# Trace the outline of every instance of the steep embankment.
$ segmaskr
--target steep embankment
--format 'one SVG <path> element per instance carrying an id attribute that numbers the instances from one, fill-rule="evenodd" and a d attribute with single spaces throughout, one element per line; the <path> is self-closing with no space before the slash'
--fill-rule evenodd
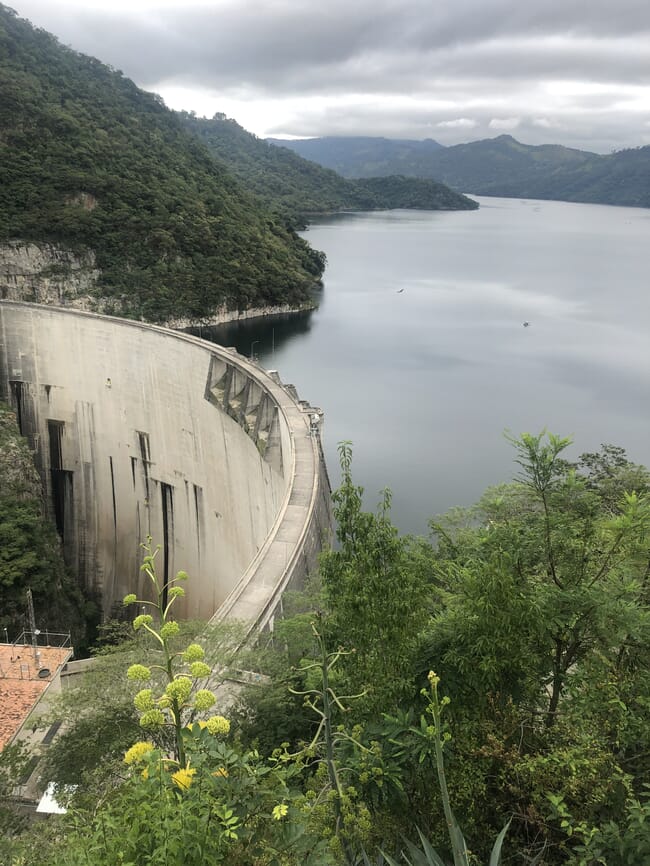
<path id="1" fill-rule="evenodd" d="M 99 308 L 158 321 L 175 316 L 204 316 L 223 305 L 240 309 L 287 303 L 297 306 L 308 299 L 310 283 L 322 273 L 323 261 L 308 245 L 258 203 L 155 96 L 139 90 L 130 80 L 94 59 L 65 48 L 51 35 L 35 28 L 0 3 L 0 242 L 18 240 L 55 245 L 64 251 L 47 266 L 66 270 L 63 260 L 72 253 L 95 257 L 99 278 L 92 290 Z"/>
<path id="2" fill-rule="evenodd" d="M 353 178 L 367 178 L 388 173 L 399 173 L 410 176 L 433 178 L 456 189 L 475 194 L 535 198 L 634 206 L 650 207 L 650 146 L 603 155 L 555 145 L 530 146 L 517 141 L 510 134 L 450 147 L 428 146 L 426 142 L 412 141 L 395 142 L 394 148 L 385 146 L 386 139 L 342 138 L 300 140 L 281 143 L 307 159 L 312 159 Z"/>
<path id="3" fill-rule="evenodd" d="M 245 130 L 233 120 L 220 113 L 209 120 L 182 113 L 181 117 L 188 128 L 203 140 L 213 154 L 224 163 L 243 185 L 264 201 L 266 205 L 290 217 L 341 210 L 365 210 L 395 208 L 408 208 L 456 210 L 476 209 L 477 204 L 472 200 L 430 180 L 394 176 L 374 178 L 372 183 L 354 181 L 344 178 L 336 172 L 303 158 L 291 150 L 260 139 Z"/>
<path id="4" fill-rule="evenodd" d="M 28 628 L 26 590 L 32 590 L 37 622 L 40 628 L 52 631 L 74 631 L 77 646 L 83 638 L 82 603 L 81 593 L 67 573 L 63 563 L 60 543 L 54 527 L 44 515 L 41 497 L 41 484 L 27 442 L 20 435 L 14 413 L 0 401 L 0 628 L 7 628 L 12 640 L 24 628 Z M 88 608 L 84 613 L 92 615 Z"/>

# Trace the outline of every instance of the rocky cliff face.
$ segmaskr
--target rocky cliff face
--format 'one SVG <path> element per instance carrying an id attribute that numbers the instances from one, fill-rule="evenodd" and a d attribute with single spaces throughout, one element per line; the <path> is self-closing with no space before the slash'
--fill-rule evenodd
<path id="1" fill-rule="evenodd" d="M 97 299 L 91 296 L 100 274 L 96 266 L 94 253 L 90 251 L 80 254 L 52 244 L 39 244 L 17 240 L 0 243 L 0 299 L 25 301 L 74 307 L 78 309 L 97 309 Z"/>

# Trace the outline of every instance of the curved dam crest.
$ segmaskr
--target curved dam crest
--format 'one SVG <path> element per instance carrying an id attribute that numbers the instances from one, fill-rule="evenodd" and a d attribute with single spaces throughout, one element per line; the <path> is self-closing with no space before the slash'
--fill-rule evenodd
<path id="1" fill-rule="evenodd" d="M 96 592 L 106 619 L 128 592 L 148 593 L 141 571 L 141 543 L 149 535 L 160 548 L 157 571 L 166 578 L 183 569 L 192 577 L 178 613 L 186 618 L 236 617 L 259 629 L 270 625 L 284 588 L 305 578 L 331 531 L 330 489 L 320 443 L 320 414 L 280 379 L 232 350 L 156 326 L 68 309 L 0 300 L 0 397 L 14 407 L 21 432 L 29 441 L 43 485 L 44 499 L 62 539 L 65 560 L 86 590 Z"/>

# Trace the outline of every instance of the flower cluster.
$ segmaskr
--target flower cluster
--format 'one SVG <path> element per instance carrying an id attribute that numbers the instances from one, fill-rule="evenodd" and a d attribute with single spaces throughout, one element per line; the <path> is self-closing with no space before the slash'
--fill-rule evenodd
<path id="1" fill-rule="evenodd" d="M 182 655 L 184 662 L 191 663 L 204 660 L 205 655 L 204 650 L 200 645 L 193 643 L 188 646 Z"/>
<path id="2" fill-rule="evenodd" d="M 192 676 L 197 679 L 202 678 L 208 677 L 211 673 L 211 669 L 205 662 L 201 661 L 196 661 L 191 663 L 190 668 L 190 672 Z"/>
<path id="3" fill-rule="evenodd" d="M 158 728 L 164 726 L 165 722 L 165 716 L 161 709 L 155 708 L 143 713 L 140 718 L 140 725 L 144 728 Z"/>
<path id="4" fill-rule="evenodd" d="M 172 779 L 178 788 L 183 791 L 188 790 L 192 782 L 193 777 L 196 773 L 196 769 L 187 767 L 181 768 L 172 774 Z"/>
<path id="5" fill-rule="evenodd" d="M 198 643 L 192 643 L 183 651 L 177 650 L 172 644 L 174 638 L 180 634 L 181 628 L 178 622 L 170 617 L 170 610 L 175 600 L 185 597 L 185 590 L 173 583 L 187 579 L 186 572 L 178 572 L 175 579 L 164 585 L 156 573 L 155 560 L 160 548 L 152 548 L 150 537 L 143 546 L 145 553 L 141 570 L 150 581 L 149 600 L 140 598 L 132 593 L 124 596 L 124 603 L 142 605 L 141 610 L 149 609 L 152 613 L 142 613 L 133 620 L 134 631 L 143 629 L 158 642 L 161 659 L 151 667 L 141 664 L 132 664 L 126 673 L 130 680 L 146 682 L 152 679 L 152 670 L 161 674 L 166 684 L 163 689 L 141 688 L 134 697 L 134 704 L 140 715 L 140 725 L 148 730 L 167 726 L 174 729 L 175 739 L 174 757 L 179 768 L 175 782 L 180 788 L 187 789 L 194 771 L 189 770 L 185 758 L 185 745 L 183 737 L 184 715 L 190 713 L 203 713 L 215 704 L 217 698 L 207 687 L 194 691 L 198 680 L 207 680 L 212 672 L 211 668 L 205 661 L 205 652 Z M 230 728 L 228 720 L 221 716 L 214 716 L 200 725 L 214 736 L 226 735 Z"/>
<path id="6" fill-rule="evenodd" d="M 216 715 L 208 718 L 205 724 L 209 733 L 214 736 L 226 736 L 230 731 L 230 721 L 221 715 Z"/>
<path id="7" fill-rule="evenodd" d="M 185 704 L 189 699 L 192 687 L 192 680 L 185 676 L 180 676 L 168 683 L 165 689 L 165 693 L 170 699 L 174 700 L 180 705 Z"/>
<path id="8" fill-rule="evenodd" d="M 142 713 L 154 709 L 155 705 L 152 689 L 143 689 L 136 694 L 134 698 L 134 704 L 137 710 Z"/>
<path id="9" fill-rule="evenodd" d="M 287 804 L 279 804 L 274 807 L 272 811 L 272 816 L 274 820 L 281 820 L 286 816 L 288 812 L 288 808 Z"/>
<path id="10" fill-rule="evenodd" d="M 194 706 L 196 710 L 201 711 L 209 709 L 217 701 L 214 693 L 206 689 L 199 689 L 194 696 Z"/>
<path id="11" fill-rule="evenodd" d="M 125 754 L 123 762 L 129 765 L 140 763 L 147 757 L 154 748 L 152 744 L 144 741 L 139 741 L 129 748 Z"/>
<path id="12" fill-rule="evenodd" d="M 128 668 L 127 673 L 128 679 L 133 680 L 148 681 L 151 677 L 151 669 L 141 664 L 133 664 Z"/>

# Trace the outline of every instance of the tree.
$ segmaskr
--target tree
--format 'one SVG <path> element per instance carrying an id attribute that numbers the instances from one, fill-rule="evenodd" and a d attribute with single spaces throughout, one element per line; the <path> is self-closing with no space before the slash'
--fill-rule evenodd
<path id="1" fill-rule="evenodd" d="M 353 485 L 351 471 L 352 452 L 348 442 L 339 446 L 342 475 L 341 487 L 333 494 L 339 548 L 321 555 L 320 571 L 328 617 L 326 628 L 330 645 L 340 645 L 354 652 L 341 660 L 341 675 L 347 680 L 344 690 L 351 693 L 367 690 L 362 704 L 364 713 L 371 715 L 391 711 L 412 691 L 412 674 L 418 635 L 428 618 L 428 571 L 430 563 L 430 549 L 422 542 L 410 537 L 400 537 L 390 520 L 390 492 L 385 490 L 376 513 L 362 511 L 362 488 Z"/>
<path id="2" fill-rule="evenodd" d="M 464 677 L 471 658 L 480 680 L 489 670 L 501 669 L 489 684 L 492 691 L 519 699 L 525 696 L 530 705 L 543 710 L 547 727 L 553 726 L 572 669 L 597 652 L 613 659 L 627 638 L 640 628 L 650 526 L 650 508 L 645 496 L 623 492 L 613 513 L 609 494 L 602 494 L 561 457 L 570 440 L 554 436 L 524 434 L 513 442 L 521 475 L 514 484 L 488 492 L 460 530 L 443 522 L 432 526 L 440 539 L 437 573 L 454 596 L 438 618 L 432 632 L 448 647 L 442 652 L 452 669 L 465 661 Z"/>

